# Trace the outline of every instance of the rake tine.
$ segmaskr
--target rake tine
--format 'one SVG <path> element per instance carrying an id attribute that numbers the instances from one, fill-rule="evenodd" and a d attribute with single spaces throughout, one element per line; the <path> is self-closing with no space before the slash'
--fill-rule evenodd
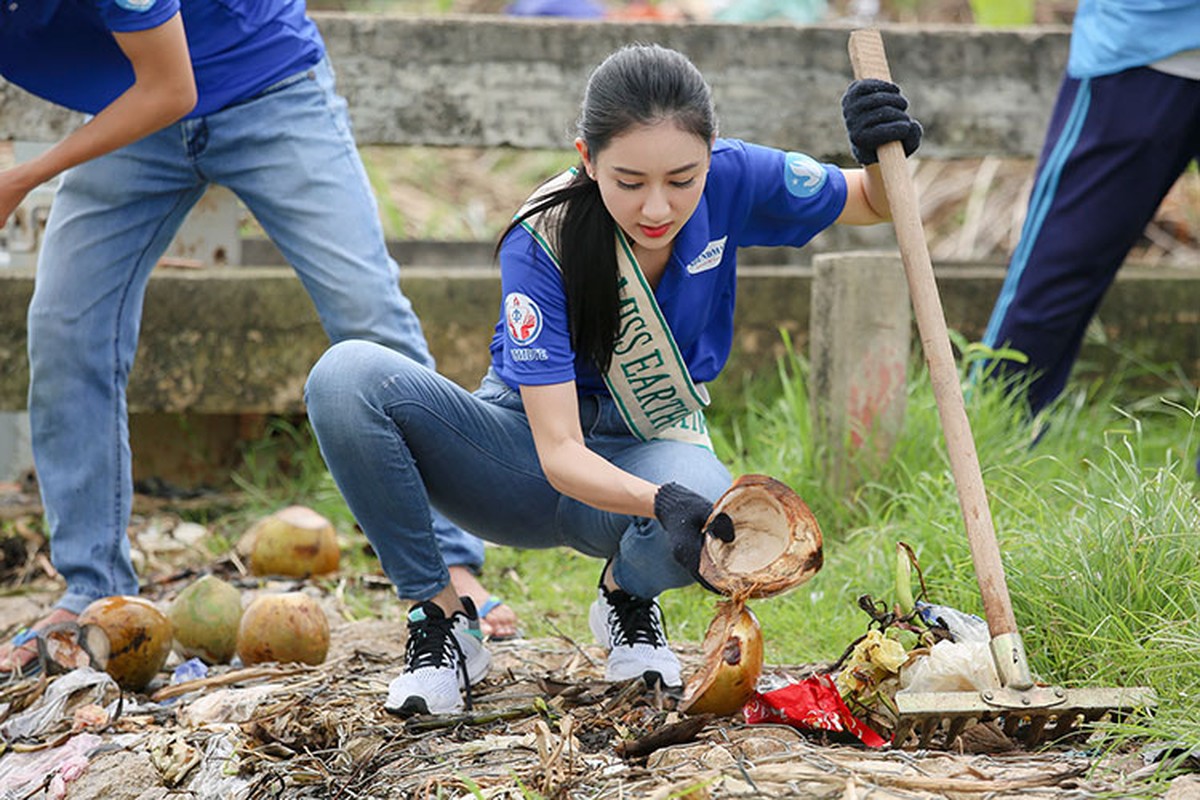
<path id="1" fill-rule="evenodd" d="M 960 736 L 969 724 L 973 724 L 979 720 L 965 716 L 959 716 L 951 719 L 946 736 L 946 743 L 948 747 Z"/>
<path id="2" fill-rule="evenodd" d="M 1073 709 L 1068 712 L 1065 711 L 1059 715 L 1055 725 L 1047 737 L 1052 741 L 1057 741 L 1072 734 L 1078 733 L 1083 724 L 1080 724 L 1086 721 L 1086 715 L 1082 715 L 1076 710 Z"/>
<path id="3" fill-rule="evenodd" d="M 936 718 L 931 718 L 923 722 L 920 726 L 919 746 L 923 749 L 928 748 L 934 735 L 941 725 L 941 720 Z"/>
<path id="4" fill-rule="evenodd" d="M 1044 715 L 1031 715 L 1028 719 L 1029 724 L 1026 735 L 1023 741 L 1028 747 L 1035 748 L 1041 744 L 1044 738 L 1049 717 Z"/>
<path id="5" fill-rule="evenodd" d="M 908 718 L 903 718 L 898 721 L 893 734 L 892 742 L 894 747 L 904 747 L 906 742 L 913 732 L 913 720 Z"/>

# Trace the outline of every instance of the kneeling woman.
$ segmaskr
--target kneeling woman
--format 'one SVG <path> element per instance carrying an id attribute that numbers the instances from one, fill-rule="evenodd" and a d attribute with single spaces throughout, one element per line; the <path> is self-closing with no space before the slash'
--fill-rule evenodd
<path id="1" fill-rule="evenodd" d="M 458 711 L 490 663 L 471 602 L 455 595 L 431 528 L 430 507 L 486 540 L 521 548 L 569 547 L 602 561 L 597 598 L 590 611 L 590 628 L 608 652 L 606 676 L 611 681 L 641 676 L 675 687 L 681 683 L 680 664 L 668 646 L 656 597 L 695 581 L 703 536 L 736 537 L 728 525 L 703 531 L 713 501 L 732 480 L 712 451 L 703 421 L 704 383 L 716 378 L 729 356 L 733 333 L 737 247 L 803 245 L 832 223 L 869 224 L 889 218 L 877 166 L 845 171 L 803 155 L 718 137 L 709 85 L 681 53 L 655 45 L 631 45 L 616 51 L 594 70 L 586 87 L 575 144 L 581 163 L 538 188 L 500 239 L 502 310 L 491 345 L 492 366 L 474 394 L 393 350 L 360 340 L 337 343 L 315 364 L 305 389 L 309 415 L 331 473 L 401 598 L 411 600 L 405 670 L 391 683 L 385 708 L 400 715 Z M 876 146 L 899 139 L 911 154 L 922 132 L 894 84 L 855 81 L 842 100 L 854 155 L 863 163 L 874 162 Z"/>

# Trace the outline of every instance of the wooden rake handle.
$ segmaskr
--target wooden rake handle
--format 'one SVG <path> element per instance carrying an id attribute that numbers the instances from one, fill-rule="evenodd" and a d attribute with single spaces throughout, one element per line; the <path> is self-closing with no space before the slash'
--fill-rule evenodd
<path id="1" fill-rule="evenodd" d="M 961 388 L 919 212 L 919 207 L 902 143 L 890 142 L 878 148 L 879 165 L 891 212 L 924 353 L 927 362 L 952 469 L 989 630 L 992 637 L 1017 632 L 1008 589 Z M 879 30 L 853 30 L 849 40 L 849 53 L 855 77 L 892 80 Z"/>

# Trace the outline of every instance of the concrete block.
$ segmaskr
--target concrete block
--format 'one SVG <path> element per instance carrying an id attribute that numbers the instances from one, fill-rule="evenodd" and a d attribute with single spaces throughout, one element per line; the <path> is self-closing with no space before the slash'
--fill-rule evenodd
<path id="1" fill-rule="evenodd" d="M 356 13 L 313 14 L 326 42 L 342 93 L 347 97 L 358 143 L 569 149 L 581 95 L 589 70 L 617 46 L 634 41 L 656 41 L 687 53 L 710 80 L 723 134 L 848 162 L 849 157 L 838 101 L 851 76 L 847 47 L 849 32 L 844 26 L 710 23 L 628 23 L 482 15 L 392 16 Z M 1069 30 L 1063 26 L 1002 29 L 956 26 L 891 25 L 881 28 L 892 72 L 926 129 L 922 157 L 1034 156 L 1038 153 L 1066 59 Z M 0 117 L 5 123 L 4 136 L 56 141 L 83 119 L 0 81 Z"/>
<path id="2" fill-rule="evenodd" d="M 18 481 L 34 468 L 33 461 L 28 413 L 23 411 L 0 411 L 0 482 L 9 482 Z"/>
<path id="3" fill-rule="evenodd" d="M 809 349 L 810 367 L 810 404 L 817 447 L 822 449 L 828 472 L 837 485 L 852 486 L 889 455 L 903 426 L 907 389 L 907 370 L 911 343 L 912 313 L 902 263 L 896 252 L 857 252 L 826 254 L 814 257 Z"/>

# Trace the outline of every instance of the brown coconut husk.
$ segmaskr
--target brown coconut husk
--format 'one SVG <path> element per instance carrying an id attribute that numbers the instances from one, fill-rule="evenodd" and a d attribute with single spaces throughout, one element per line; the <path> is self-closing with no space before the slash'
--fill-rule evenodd
<path id="1" fill-rule="evenodd" d="M 806 503 L 784 483 L 765 475 L 747 474 L 738 478 L 715 503 L 710 521 L 718 514 L 726 514 L 733 523 L 735 538 L 728 543 L 709 536 L 701 553 L 699 572 L 715 589 L 728 596 L 741 599 L 768 597 L 787 591 L 805 582 L 818 572 L 823 564 L 823 539 L 818 523 Z"/>
<path id="2" fill-rule="evenodd" d="M 764 664 L 763 638 L 758 620 L 742 600 L 730 600 L 719 604 L 715 615 L 707 630 L 702 646 L 704 658 L 703 664 L 687 682 L 679 710 L 695 715 L 708 713 L 727 716 L 737 713 L 753 695 Z"/>

